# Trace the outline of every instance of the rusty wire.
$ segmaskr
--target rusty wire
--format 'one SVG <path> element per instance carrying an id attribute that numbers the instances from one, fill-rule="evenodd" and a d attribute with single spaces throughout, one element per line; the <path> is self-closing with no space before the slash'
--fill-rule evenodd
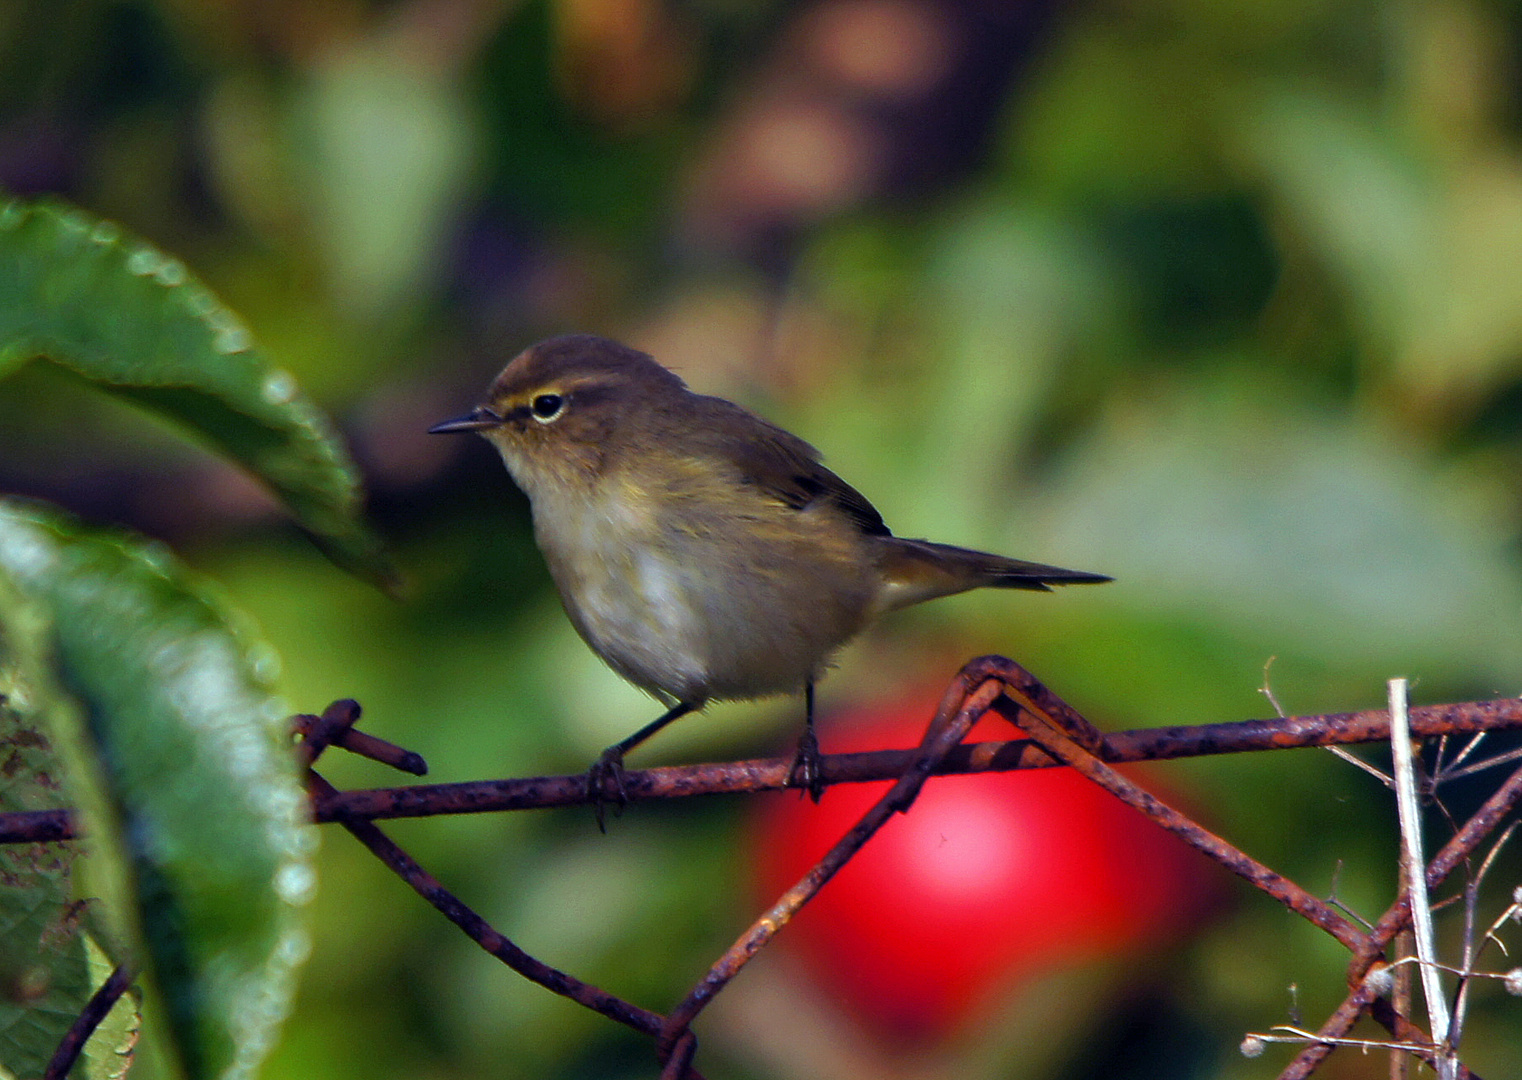
<path id="1" fill-rule="evenodd" d="M 339 817 L 338 822 L 399 877 L 489 953 L 527 979 L 644 1034 L 659 1035 L 665 1018 L 630 1004 L 605 991 L 554 968 L 529 955 L 451 893 L 371 821 Z M 347 699 L 334 702 L 319 716 L 302 715 L 294 719 L 293 728 L 310 734 L 311 742 L 304 741 L 298 756 L 307 764 L 309 785 L 314 797 L 331 796 L 337 790 L 311 768 L 326 746 L 333 743 L 354 750 L 355 745 L 365 746 L 364 754 L 392 764 L 398 757 L 388 743 L 376 746 L 343 737 L 360 717 L 359 704 Z"/>
<path id="2" fill-rule="evenodd" d="M 561 806 L 587 802 L 584 777 L 546 777 L 338 792 L 309 769 L 314 818 L 340 823 L 414 889 L 490 953 L 523 976 L 654 1039 L 664 1078 L 699 1077 L 692 1063 L 698 1044 L 690 1025 L 710 1002 L 893 813 L 907 811 L 928 776 L 1068 765 L 1331 935 L 1353 953 L 1348 976 L 1352 992 L 1280 1078 L 1298 1080 L 1309 1075 L 1362 1015 L 1370 1015 L 1418 1055 L 1432 1056 L 1427 1035 L 1377 992 L 1367 975 L 1410 919 L 1409 899 L 1402 894 L 1371 930 L 1361 930 L 1326 902 L 1217 837 L 1109 766 L 1120 763 L 1247 751 L 1384 741 L 1389 739 L 1388 713 L 1372 711 L 1138 730 L 1104 735 L 1020 666 L 1002 657 L 983 657 L 966 664 L 949 688 L 916 749 L 830 756 L 822 764 L 825 784 L 894 779 L 895 784 L 812 870 L 751 925 L 666 1016 L 634 1005 L 527 955 L 442 886 L 375 825 L 375 819 Z M 772 759 L 630 771 L 625 780 L 630 800 L 770 790 L 788 786 L 790 759 Z M 308 766 L 331 744 L 421 776 L 428 768 L 420 756 L 353 729 L 360 714 L 358 703 L 341 699 L 319 715 L 294 717 L 302 762 Z M 1504 699 L 1411 709 L 1411 729 L 1419 737 L 1522 729 L 1522 699 Z M 1522 801 L 1522 769 L 1518 769 L 1445 845 L 1426 870 L 1430 887 L 1442 883 Z M 69 810 L 0 814 L 0 843 L 64 840 L 77 834 Z M 960 745 L 968 729 L 990 709 L 1017 725 L 1027 738 L 1007 742 Z M 83 1015 L 68 1037 L 82 1043 L 92 1026 Z M 131 979 L 120 969 L 111 980 L 123 989 Z"/>
<path id="3" fill-rule="evenodd" d="M 1035 680 L 1016 663 L 1001 657 L 982 657 L 968 665 L 1006 683 L 1006 694 L 992 703 L 994 710 L 1016 725 L 1051 754 L 1213 860 L 1244 879 L 1328 933 L 1349 949 L 1356 949 L 1364 940 L 1361 930 L 1329 904 L 1218 837 L 1091 754 L 1070 737 L 1062 712 L 1051 707 L 1052 694 L 1030 694 L 1028 687 Z"/>
<path id="4" fill-rule="evenodd" d="M 1389 741 L 1388 713 L 1371 710 L 1209 724 L 1138 729 L 1102 735 L 1097 756 L 1108 765 L 1235 753 Z M 348 790 L 314 799 L 314 820 L 323 823 L 358 819 L 375 820 L 560 807 L 588 802 L 584 774 Z M 630 770 L 624 776 L 629 800 L 686 798 L 699 795 L 752 793 L 787 788 L 793 760 L 789 757 Z M 1423 738 L 1522 729 L 1522 698 L 1414 707 L 1410 715 L 1413 734 Z M 935 769 L 933 775 L 958 775 L 1052 767 L 1062 764 L 1030 740 L 957 745 Z M 913 762 L 918 751 L 907 749 L 827 755 L 820 762 L 825 785 L 897 779 Z M 50 842 L 78 837 L 68 809 L 0 813 L 0 843 Z M 427 773 L 426 762 L 418 755 L 352 729 L 333 744 L 420 776 Z M 308 730 L 320 717 L 302 715 L 293 719 L 298 733 Z M 358 707 L 346 699 L 333 706 Z"/>
<path id="5" fill-rule="evenodd" d="M 678 1006 L 669 1014 L 657 1051 L 668 1056 L 699 1013 L 881 827 L 893 814 L 907 812 L 939 760 L 961 740 L 1000 692 L 1000 683 L 988 679 L 969 693 L 970 673 L 963 671 L 943 699 L 912 764 L 898 780 L 799 882 L 751 925 L 697 983 Z"/>

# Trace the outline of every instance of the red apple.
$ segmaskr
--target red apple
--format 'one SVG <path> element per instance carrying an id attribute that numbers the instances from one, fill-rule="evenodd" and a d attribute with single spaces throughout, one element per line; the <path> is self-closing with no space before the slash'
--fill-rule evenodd
<path id="1" fill-rule="evenodd" d="M 957 1028 L 995 989 L 1007 990 L 1024 976 L 1169 941 L 1200 914 L 1215 881 L 1206 861 L 1172 836 L 1068 768 L 930 779 L 908 814 L 895 816 L 783 931 L 780 944 L 800 955 L 824 989 L 881 1033 L 932 1039 Z M 833 786 L 818 807 L 788 791 L 761 799 L 756 824 L 756 879 L 765 903 L 799 880 L 890 785 L 883 783 Z M 822 726 L 822 741 L 829 752 L 916 746 L 934 706 L 899 705 L 844 715 Z M 1015 731 L 1000 718 L 988 717 L 969 736 L 974 741 L 1012 738 Z"/>

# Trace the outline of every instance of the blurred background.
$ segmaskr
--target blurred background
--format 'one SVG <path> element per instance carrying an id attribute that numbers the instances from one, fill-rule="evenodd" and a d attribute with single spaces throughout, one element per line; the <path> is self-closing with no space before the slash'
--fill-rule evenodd
<path id="1" fill-rule="evenodd" d="M 248 481 L 133 412 L 39 366 L 0 385 L 0 486 L 158 536 L 228 588 L 285 658 L 284 689 L 294 710 L 355 696 L 370 731 L 423 753 L 439 781 L 577 771 L 656 712 L 582 647 L 560 612 L 529 530 L 526 505 L 482 440 L 426 436 L 429 424 L 467 410 L 506 359 L 551 332 L 596 331 L 648 350 L 700 390 L 737 399 L 813 442 L 899 532 L 1115 575 L 1115 584 L 1048 595 L 972 594 L 899 614 L 848 649 L 820 691 L 825 749 L 903 743 L 905 711 L 923 719 L 963 659 L 990 651 L 1014 656 L 1103 728 L 1218 721 L 1288 713 L 1381 706 L 1387 677 L 1410 675 L 1416 704 L 1517 694 L 1522 675 L 1522 9 L 1509 2 L 1313 0 L 1007 0 L 11 0 L 0 6 L 0 190 L 59 194 L 141 233 L 194 266 L 341 426 L 366 474 L 373 514 L 411 582 L 405 600 L 389 600 L 325 563 Z M 1121 910 L 1158 909 L 1117 937 L 996 899 L 976 941 L 1040 941 L 1019 963 L 910 966 L 906 988 L 944 981 L 927 1011 L 829 973 L 862 969 L 812 911 L 698 1023 L 708 1077 L 1262 1077 L 1277 1074 L 1286 1050 L 1247 1062 L 1235 1050 L 1243 1032 L 1293 1020 L 1315 1028 L 1341 998 L 1346 955 L 1331 940 L 1195 859 L 1114 851 L 1115 825 L 1096 810 L 1040 869 L 1092 899 L 1091 860 Z M 393 823 L 387 829 L 460 896 L 531 952 L 651 1009 L 668 1008 L 762 907 L 801 830 L 792 794 L 633 807 L 601 837 L 588 810 Z M 649 1044 L 520 980 L 486 957 L 340 832 L 325 834 L 313 958 L 269 1078 L 653 1076 Z M 1394 894 L 1393 804 L 1377 781 L 1318 750 L 1159 766 L 1145 776 L 1253 855 L 1372 919 Z M 631 766 L 785 752 L 797 735 L 800 701 L 714 706 L 638 751 Z M 1506 1075 L 1522 1037 L 1522 1007 L 1481 988 L 1465 1038 L 1476 1071 Z M 331 754 L 325 771 L 338 786 L 385 786 L 398 778 Z M 1503 858 L 1481 898 L 1484 924 L 1505 906 L 1522 865 Z M 1387 1076 L 1384 1060 L 1348 1052 L 1321 1076 Z M 1500 780 L 1492 771 L 1444 796 L 1460 815 Z M 1173 866 L 1155 893 L 1137 874 Z M 864 911 L 898 893 L 891 874 Z"/>

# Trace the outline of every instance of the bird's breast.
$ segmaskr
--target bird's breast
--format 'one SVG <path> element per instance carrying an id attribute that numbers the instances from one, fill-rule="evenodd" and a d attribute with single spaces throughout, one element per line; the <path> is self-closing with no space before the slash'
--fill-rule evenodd
<path id="1" fill-rule="evenodd" d="M 866 622 L 879 587 L 876 572 L 860 556 L 854 536 L 804 512 L 768 503 L 705 499 L 702 490 L 655 490 L 632 479 L 608 478 L 594 495 L 578 498 L 533 496 L 535 532 L 571 621 L 590 646 L 617 671 L 639 686 L 682 701 L 752 697 L 797 690 L 818 674 L 832 652 Z"/>

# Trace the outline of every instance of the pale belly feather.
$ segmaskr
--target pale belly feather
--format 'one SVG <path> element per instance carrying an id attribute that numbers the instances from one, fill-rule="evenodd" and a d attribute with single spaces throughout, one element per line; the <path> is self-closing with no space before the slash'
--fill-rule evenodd
<path id="1" fill-rule="evenodd" d="M 588 644 L 617 672 L 643 688 L 675 700 L 698 703 L 710 698 L 746 698 L 799 690 L 818 675 L 832 651 L 861 628 L 878 583 L 853 567 L 847 573 L 846 587 L 821 590 L 812 575 L 792 573 L 800 556 L 817 560 L 820 551 L 806 532 L 772 543 L 759 542 L 768 533 L 751 528 L 745 544 L 707 528 L 687 527 L 670 511 L 658 518 L 637 509 L 649 500 L 612 497 L 558 507 L 548 531 L 536 504 L 536 534 L 571 620 Z"/>

